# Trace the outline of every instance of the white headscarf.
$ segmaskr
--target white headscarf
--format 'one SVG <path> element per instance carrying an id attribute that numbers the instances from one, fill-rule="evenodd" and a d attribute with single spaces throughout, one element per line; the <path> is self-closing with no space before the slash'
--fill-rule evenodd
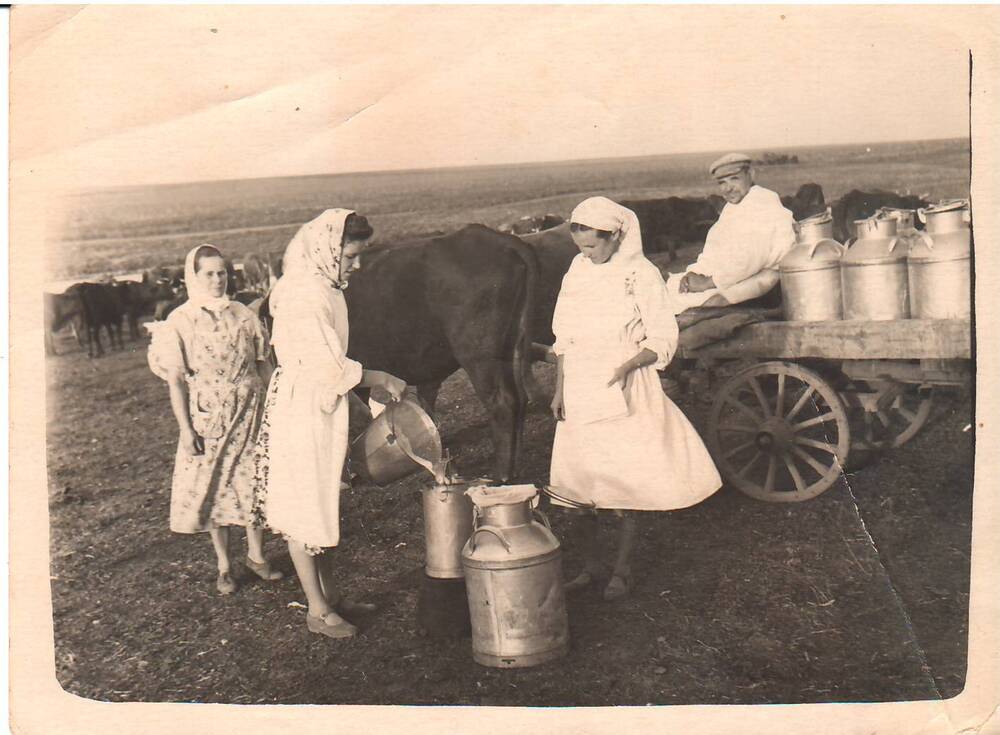
<path id="1" fill-rule="evenodd" d="M 619 247 L 606 263 L 617 265 L 625 265 L 638 258 L 643 258 L 642 242 L 639 221 L 634 212 L 605 197 L 599 196 L 589 198 L 580 203 L 572 212 L 570 222 L 600 230 L 620 234 Z"/>
<path id="2" fill-rule="evenodd" d="M 185 285 L 188 297 L 187 304 L 194 308 L 204 308 L 213 312 L 219 312 L 229 306 L 231 302 L 228 292 L 219 297 L 212 295 L 197 278 L 195 257 L 199 249 L 203 247 L 211 247 L 217 251 L 216 247 L 206 243 L 204 243 L 189 251 L 185 259 L 184 272 Z"/>
<path id="3" fill-rule="evenodd" d="M 343 289 L 348 285 L 341 277 L 342 240 L 347 216 L 354 214 L 354 210 L 335 208 L 327 210 L 300 228 L 287 247 L 283 259 L 283 275 L 298 275 L 305 273 L 316 275 L 328 281 L 334 288 Z"/>

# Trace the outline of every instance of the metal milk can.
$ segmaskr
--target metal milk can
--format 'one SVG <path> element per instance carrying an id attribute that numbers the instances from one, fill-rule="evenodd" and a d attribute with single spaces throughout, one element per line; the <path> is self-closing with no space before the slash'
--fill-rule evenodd
<path id="1" fill-rule="evenodd" d="M 501 487 L 472 487 L 468 492 L 476 510 L 473 532 L 462 552 L 471 623 L 474 660 L 482 665 L 503 668 L 530 667 L 561 657 L 568 651 L 569 633 L 563 586 L 560 545 L 543 514 L 530 506 L 538 491 L 532 484 Z"/>
<path id="2" fill-rule="evenodd" d="M 907 261 L 912 317 L 927 319 L 968 319 L 971 314 L 971 231 L 969 223 L 971 218 L 968 201 L 956 200 L 919 210 L 917 214 L 926 225 L 926 231 L 918 233 L 919 237 L 912 242 Z"/>
<path id="3" fill-rule="evenodd" d="M 789 321 L 826 321 L 842 319 L 842 305 L 840 260 L 846 249 L 832 238 L 833 220 L 828 212 L 798 222 L 798 242 L 779 262 L 780 281 L 785 318 Z"/>
<path id="4" fill-rule="evenodd" d="M 890 320 L 909 318 L 909 297 L 906 254 L 899 245 L 896 219 L 872 217 L 855 223 L 858 227 L 859 237 L 841 259 L 841 277 L 844 320 Z"/>
<path id="5" fill-rule="evenodd" d="M 425 571 L 428 576 L 438 579 L 458 579 L 464 576 L 462 564 L 462 550 L 473 532 L 473 503 L 466 493 L 470 485 L 479 485 L 489 481 L 481 478 L 471 483 L 454 477 L 422 490 L 423 512 L 425 543 Z"/>

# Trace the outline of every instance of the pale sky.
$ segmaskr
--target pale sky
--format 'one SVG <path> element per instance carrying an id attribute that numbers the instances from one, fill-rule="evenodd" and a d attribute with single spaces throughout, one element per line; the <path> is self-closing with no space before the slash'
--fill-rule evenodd
<path id="1" fill-rule="evenodd" d="M 81 8 L 21 6 L 12 11 L 12 155 L 14 176 L 54 176 L 75 188 L 200 180 L 659 154 L 663 153 L 965 136 L 968 130 L 968 44 L 947 30 L 946 11 L 906 6 L 832 7 L 788 6 L 779 8 L 635 6 L 298 6 L 92 6 Z"/>

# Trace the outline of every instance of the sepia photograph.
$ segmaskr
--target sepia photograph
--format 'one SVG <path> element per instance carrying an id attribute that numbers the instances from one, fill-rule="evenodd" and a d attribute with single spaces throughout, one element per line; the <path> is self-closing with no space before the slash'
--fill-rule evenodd
<path id="1" fill-rule="evenodd" d="M 31 732 L 86 732 L 125 703 L 232 705 L 157 711 L 157 725 L 121 722 L 121 732 L 159 732 L 174 712 L 197 732 L 247 712 L 272 718 L 352 717 L 353 708 L 274 708 L 267 705 L 379 705 L 336 727 L 383 715 L 460 728 L 497 716 L 482 732 L 499 732 L 507 714 L 556 732 L 606 732 L 619 715 L 652 732 L 696 705 L 839 705 L 782 710 L 799 725 L 684 725 L 680 731 L 954 733 L 997 727 L 996 554 L 995 395 L 997 80 L 1000 38 L 996 8 L 896 6 L 451 5 L 21 6 L 11 10 L 12 606 L 12 673 L 12 719 Z M 713 708 L 754 718 L 768 708 Z M 65 718 L 34 703 L 66 701 Z"/>

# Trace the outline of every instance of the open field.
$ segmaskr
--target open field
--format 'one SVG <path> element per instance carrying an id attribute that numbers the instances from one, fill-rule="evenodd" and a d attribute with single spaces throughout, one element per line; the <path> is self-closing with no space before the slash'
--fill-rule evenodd
<path id="1" fill-rule="evenodd" d="M 300 589 L 291 576 L 270 587 L 241 571 L 243 588 L 230 599 L 217 596 L 209 539 L 171 534 L 167 529 L 169 483 L 176 433 L 164 385 L 148 372 L 141 346 L 93 362 L 68 353 L 49 361 L 49 455 L 53 594 L 57 678 L 67 690 L 85 697 L 117 701 L 564 705 L 869 701 L 950 697 L 960 692 L 965 678 L 973 452 L 969 395 L 955 392 L 941 399 L 930 424 L 911 443 L 852 475 L 812 502 L 788 506 L 758 502 L 727 488 L 693 509 L 645 516 L 635 563 L 635 591 L 630 599 L 609 605 L 593 591 L 569 599 L 572 650 L 566 659 L 532 670 L 489 670 L 472 662 L 469 638 L 441 643 L 418 636 L 415 617 L 423 550 L 419 489 L 427 480 L 414 475 L 385 490 L 359 485 L 343 498 L 343 543 L 337 555 L 345 584 L 383 605 L 353 641 L 330 641 L 306 632 Z M 466 477 L 489 471 L 491 453 L 485 416 L 461 372 L 446 383 L 439 404 L 443 437 Z M 538 409 L 528 417 L 524 476 L 544 480 L 555 424 Z M 282 541 L 270 536 L 268 554 L 288 576 L 293 568 Z M 705 404 L 692 395 L 679 404 L 703 431 Z M 580 568 L 579 550 L 567 545 L 563 568 L 572 575 Z M 572 519 L 552 511 L 555 533 L 564 540 Z M 540 382 L 550 386 L 551 370 L 537 365 Z"/>
<path id="2" fill-rule="evenodd" d="M 705 171 L 712 153 L 615 160 L 218 182 L 113 190 L 78 195 L 63 202 L 68 212 L 62 240 L 50 248 L 51 279 L 133 270 L 152 265 L 180 263 L 189 248 L 209 240 L 237 261 L 250 252 L 281 250 L 299 225 L 331 206 L 352 207 L 372 218 L 377 240 L 387 241 L 453 230 L 472 221 L 494 226 L 520 216 L 551 212 L 566 217 L 578 201 L 597 192 L 619 199 L 709 194 L 714 188 Z M 792 193 L 804 182 L 821 183 L 829 202 L 853 188 L 899 190 L 935 199 L 968 195 L 969 141 L 936 141 L 795 149 L 801 164 L 760 168 L 761 183 L 782 193 Z"/>
<path id="3" fill-rule="evenodd" d="M 269 537 L 268 554 L 289 577 L 273 585 L 255 581 L 237 565 L 243 587 L 229 599 L 214 592 L 214 559 L 208 538 L 171 534 L 167 527 L 169 485 L 177 433 L 165 385 L 148 371 L 143 341 L 91 362 L 62 334 L 58 356 L 47 360 L 47 434 L 56 674 L 64 689 L 84 697 L 113 701 L 525 705 L 611 705 L 855 701 L 948 698 L 961 691 L 965 681 L 974 443 L 972 396 L 964 390 L 941 391 L 928 425 L 908 444 L 853 472 L 816 500 L 790 506 L 754 501 L 727 487 L 695 508 L 643 517 L 632 597 L 609 605 L 593 591 L 569 600 L 572 651 L 566 659 L 531 670 L 490 670 L 473 663 L 469 639 L 441 642 L 418 636 L 415 615 L 423 552 L 419 490 L 428 480 L 414 475 L 383 491 L 359 484 L 343 496 L 343 542 L 336 556 L 346 586 L 382 604 L 354 641 L 332 641 L 308 633 L 290 559 L 280 539 Z M 190 245 L 209 238 L 231 256 L 283 247 L 296 226 L 328 206 L 354 206 L 371 216 L 382 239 L 450 229 L 471 220 L 492 224 L 517 216 L 550 211 L 565 215 L 580 198 L 596 191 L 623 198 L 707 193 L 706 156 L 204 184 L 80 195 L 63 243 L 53 247 L 53 278 L 179 262 Z M 830 200 L 852 188 L 885 188 L 937 198 L 968 195 L 966 142 L 930 142 L 797 150 L 802 164 L 762 168 L 761 183 L 785 193 L 810 180 L 822 184 Z M 446 381 L 437 404 L 441 433 L 463 476 L 480 476 L 492 467 L 487 419 L 462 372 Z M 531 482 L 546 480 L 555 422 L 537 406 L 528 417 L 520 474 Z M 702 432 L 707 418 L 706 395 L 687 394 L 678 403 Z M 573 518 L 551 512 L 556 535 L 566 540 Z M 572 575 L 579 569 L 580 551 L 567 544 L 563 567 Z M 551 387 L 553 374 L 547 365 L 534 366 L 541 385 Z"/>

